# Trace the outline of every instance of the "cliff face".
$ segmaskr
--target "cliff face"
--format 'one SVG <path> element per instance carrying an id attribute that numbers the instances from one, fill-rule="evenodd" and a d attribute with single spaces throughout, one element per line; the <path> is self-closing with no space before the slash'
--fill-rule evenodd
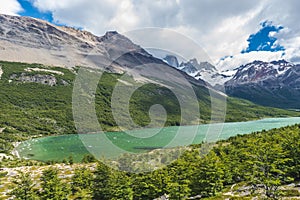
<path id="1" fill-rule="evenodd" d="M 33 75 L 29 75 L 25 73 L 23 73 L 19 76 L 16 74 L 12 74 L 14 75 L 10 76 L 10 79 L 13 80 L 20 82 L 27 83 L 38 83 L 51 86 L 55 86 L 57 84 L 57 80 L 56 80 L 55 76 L 51 75 L 45 75 L 39 74 Z"/>

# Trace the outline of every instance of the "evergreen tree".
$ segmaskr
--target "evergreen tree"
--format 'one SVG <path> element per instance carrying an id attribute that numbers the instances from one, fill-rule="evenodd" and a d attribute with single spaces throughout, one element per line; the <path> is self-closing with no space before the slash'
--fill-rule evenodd
<path id="1" fill-rule="evenodd" d="M 41 197 L 42 200 L 67 200 L 70 192 L 70 190 L 67 184 L 62 183 L 61 179 L 58 176 L 58 170 L 54 168 L 50 168 L 48 169 L 43 171 L 42 175 L 40 179 L 42 188 Z"/>
<path id="2" fill-rule="evenodd" d="M 224 166 L 222 162 L 218 156 L 213 152 L 215 151 L 211 151 L 210 153 L 200 160 L 199 165 L 199 166 L 195 172 L 195 176 L 191 185 L 194 193 L 199 195 L 206 196 L 212 196 L 222 189 L 223 189 L 224 175 Z"/>
<path id="3" fill-rule="evenodd" d="M 98 160 L 92 155 L 88 154 L 84 156 L 81 162 L 84 163 L 90 163 L 95 162 Z"/>
<path id="4" fill-rule="evenodd" d="M 31 175 L 30 177 L 29 173 L 26 173 L 19 171 L 17 176 L 14 178 L 13 183 L 15 184 L 13 189 L 10 194 L 14 196 L 14 199 L 21 200 L 34 200 L 38 199 L 37 196 L 36 191 L 34 188 L 35 185 L 31 179 Z"/>
<path id="5" fill-rule="evenodd" d="M 74 160 L 72 155 L 70 155 L 68 159 L 68 163 L 71 165 L 75 164 L 74 163 Z"/>
<path id="6" fill-rule="evenodd" d="M 169 166 L 167 171 L 168 173 L 167 179 L 166 184 L 167 182 L 167 194 L 169 194 L 170 198 L 176 200 L 186 199 L 190 194 L 191 190 L 189 187 L 190 183 L 189 177 L 190 173 L 189 166 L 186 166 L 186 162 L 182 159 L 178 159 L 178 160 Z"/>
<path id="7" fill-rule="evenodd" d="M 103 200 L 110 199 L 110 195 L 108 185 L 110 177 L 111 171 L 111 169 L 109 168 L 104 164 L 100 162 L 99 162 L 96 169 L 94 173 L 93 188 L 94 188 L 93 193 L 93 199 L 99 199 Z"/>
<path id="8" fill-rule="evenodd" d="M 283 140 L 283 150 L 286 152 L 290 159 L 288 163 L 287 163 L 289 167 L 290 171 L 289 172 L 289 176 L 293 177 L 296 180 L 300 180 L 300 134 L 300 130 L 299 126 L 294 126 L 294 127 L 291 131 L 291 128 L 287 128 L 284 130 L 284 134 L 282 136 Z"/>
<path id="9" fill-rule="evenodd" d="M 290 158 L 286 158 L 286 152 L 283 151 L 281 145 L 274 143 L 271 145 L 267 142 L 258 140 L 254 146 L 253 144 L 253 150 L 249 154 L 249 158 L 246 160 L 249 165 L 250 178 L 250 182 L 253 186 L 255 190 L 259 184 L 264 186 L 266 196 L 270 198 L 276 198 L 277 196 L 279 186 L 283 184 L 286 181 L 291 180 L 291 177 L 287 177 L 287 171 L 289 171 L 286 165 Z"/>
<path id="10" fill-rule="evenodd" d="M 109 195 L 109 199 L 114 200 L 118 200 L 122 199 L 131 200 L 133 199 L 133 191 L 132 191 L 130 178 L 124 172 L 114 171 L 114 172 L 110 174 L 109 182 L 108 183 Z"/>
<path id="11" fill-rule="evenodd" d="M 90 169 L 84 168 L 76 168 L 75 171 L 73 178 L 72 176 L 72 181 L 71 185 L 73 194 L 76 196 L 76 199 L 91 199 L 92 197 L 93 179 L 93 174 Z"/>

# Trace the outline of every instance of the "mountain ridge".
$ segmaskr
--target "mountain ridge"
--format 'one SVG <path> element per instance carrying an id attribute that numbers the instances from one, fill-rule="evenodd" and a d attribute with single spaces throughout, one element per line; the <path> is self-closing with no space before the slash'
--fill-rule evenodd
<path id="1" fill-rule="evenodd" d="M 133 43 L 127 38 L 114 31 L 109 31 L 104 35 L 99 37 L 87 31 L 82 31 L 74 28 L 63 26 L 57 26 L 42 20 L 29 17 L 24 17 L 5 15 L 0 14 L 0 57 L 4 60 L 14 62 L 38 63 L 48 65 L 70 67 L 79 66 L 102 67 L 107 65 L 111 65 L 111 71 L 122 72 L 122 67 L 113 62 L 115 58 L 112 54 L 118 55 L 122 55 L 123 52 L 134 52 L 142 54 L 146 56 L 151 56 L 139 46 Z M 95 62 L 90 55 L 96 55 L 101 62 Z M 116 42 L 123 44 L 116 49 Z"/>
<path id="2" fill-rule="evenodd" d="M 278 61 L 265 62 L 261 61 L 254 61 L 238 68 L 238 70 L 234 76 L 231 80 L 225 83 L 226 93 L 232 96 L 246 99 L 258 104 L 262 105 L 266 105 L 283 108 L 294 109 L 300 109 L 300 103 L 297 101 L 300 97 L 300 65 L 291 63 L 284 60 L 280 60 Z"/>
<path id="3" fill-rule="evenodd" d="M 193 58 L 187 61 L 182 61 L 179 65 L 179 63 L 176 56 L 172 55 L 167 55 L 162 59 L 171 66 L 184 72 L 193 77 L 197 80 L 203 80 L 214 88 L 216 89 L 220 89 L 226 81 L 227 81 L 232 77 L 224 73 L 224 74 L 216 69 L 216 67 L 207 61 L 198 61 L 197 58 Z"/>
<path id="4" fill-rule="evenodd" d="M 178 61 L 176 56 L 168 55 L 163 60 L 173 67 L 185 72 L 196 79 L 202 79 L 207 82 L 215 88 L 224 92 L 228 95 L 231 96 L 248 100 L 260 105 L 289 109 L 294 109 L 298 110 L 300 106 L 298 99 L 300 99 L 300 65 L 289 62 L 285 60 L 280 60 L 267 62 L 256 60 L 237 67 L 230 71 L 220 72 L 210 63 L 203 61 L 198 62 L 195 58 L 185 62 L 181 62 L 181 64 L 176 64 Z"/>

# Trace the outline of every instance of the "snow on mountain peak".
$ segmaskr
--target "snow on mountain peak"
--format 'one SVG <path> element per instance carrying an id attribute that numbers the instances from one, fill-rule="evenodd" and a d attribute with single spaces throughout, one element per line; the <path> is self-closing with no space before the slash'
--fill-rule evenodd
<path id="1" fill-rule="evenodd" d="M 238 69 L 231 82 L 235 82 L 241 84 L 243 84 L 253 82 L 260 82 L 267 79 L 274 78 L 275 78 L 284 74 L 295 65 L 284 60 L 280 60 L 278 61 L 267 62 L 259 61 L 254 61 L 245 65 L 240 66 Z"/>
<path id="2" fill-rule="evenodd" d="M 195 58 L 193 58 L 186 62 L 181 62 L 179 66 L 178 61 L 178 59 L 173 55 L 167 55 L 163 60 L 171 66 L 176 68 L 184 72 L 198 80 L 201 79 L 213 86 L 225 84 L 224 83 L 229 80 L 231 76 L 219 73 L 215 67 L 215 66 L 210 63 L 206 61 L 200 62 Z"/>

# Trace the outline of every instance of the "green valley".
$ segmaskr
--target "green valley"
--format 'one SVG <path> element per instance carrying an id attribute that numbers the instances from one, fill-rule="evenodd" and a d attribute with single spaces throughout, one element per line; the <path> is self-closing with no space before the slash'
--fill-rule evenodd
<path id="1" fill-rule="evenodd" d="M 0 129 L 1 127 L 0 142 L 1 152 L 9 153 L 13 148 L 12 143 L 25 140 L 30 138 L 48 135 L 76 134 L 72 113 L 72 94 L 73 84 L 78 68 L 69 69 L 57 67 L 51 67 L 38 64 L 31 64 L 8 62 L 0 62 L 3 73 L 0 82 L 1 87 L 0 94 Z M 134 121 L 138 124 L 143 126 L 149 123 L 148 109 L 157 102 L 163 105 L 168 113 L 165 126 L 172 126 L 180 124 L 180 111 L 178 102 L 170 90 L 154 84 L 146 84 L 134 93 L 130 101 L 130 111 Z M 228 98 L 227 103 L 227 110 L 226 121 L 245 121 L 269 117 L 276 117 L 299 116 L 299 112 L 295 112 L 272 108 L 268 108 L 256 105 L 248 101 L 232 98 Z M 104 131 L 115 131 L 120 129 L 114 120 L 111 110 L 110 101 L 112 92 L 121 74 L 104 73 L 98 85 L 96 93 L 95 104 L 98 120 Z M 191 125 L 197 123 L 209 123 L 211 114 L 209 93 L 206 88 L 198 86 L 194 86 L 194 90 L 197 95 L 201 112 L 201 120 L 187 121 L 185 125 Z M 55 84 L 50 87 L 49 82 L 55 80 Z M 134 81 L 129 76 L 127 81 Z"/>

